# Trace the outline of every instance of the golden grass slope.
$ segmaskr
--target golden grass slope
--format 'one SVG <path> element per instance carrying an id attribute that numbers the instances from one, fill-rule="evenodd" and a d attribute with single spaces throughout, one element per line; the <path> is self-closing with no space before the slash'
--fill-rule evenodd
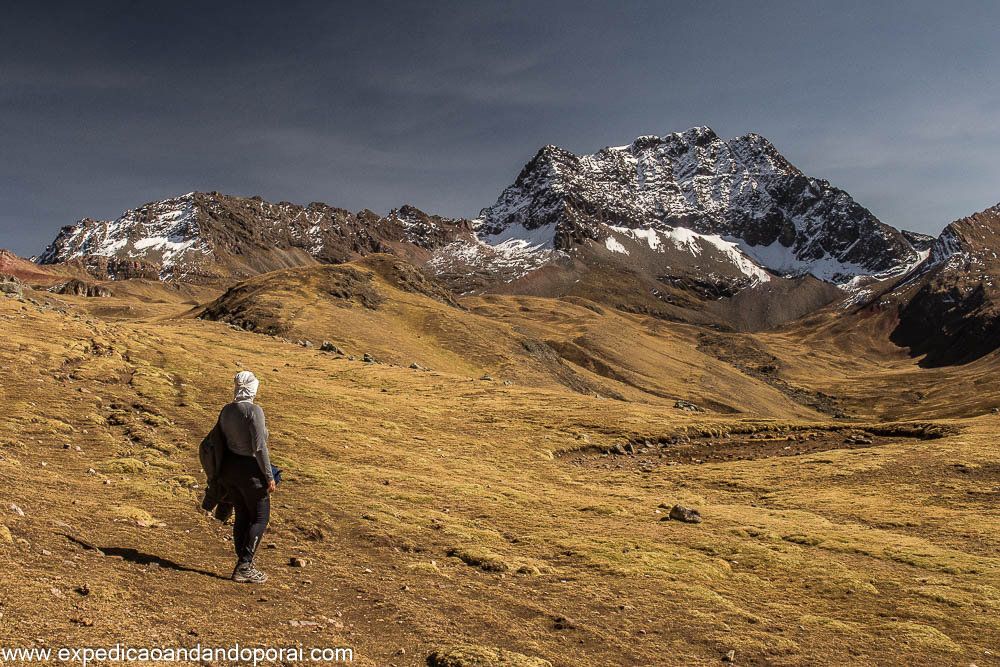
<path id="1" fill-rule="evenodd" d="M 327 339 L 358 359 L 366 352 L 381 361 L 408 366 L 413 363 L 437 371 L 528 386 L 571 390 L 590 395 L 655 403 L 671 411 L 678 398 L 720 411 L 788 418 L 817 418 L 817 411 L 789 400 L 779 391 L 698 350 L 698 326 L 670 325 L 654 318 L 617 311 L 577 297 L 553 298 L 490 295 L 462 299 L 459 303 L 398 259 L 378 254 L 352 264 L 295 268 L 263 275 L 237 285 L 219 299 L 191 314 L 222 320 L 295 341 L 309 341 L 316 346 Z"/>
<path id="2" fill-rule="evenodd" d="M 523 656 L 523 664 L 716 664 L 732 649 L 738 664 L 995 664 L 1000 634 L 1000 539 L 996 535 L 999 459 L 994 437 L 1000 416 L 945 421 L 961 432 L 938 440 L 894 439 L 881 446 L 743 461 L 662 466 L 645 473 L 623 457 L 597 458 L 608 466 L 571 466 L 565 452 L 590 452 L 639 435 L 786 429 L 818 418 L 777 391 L 712 358 L 697 356 L 695 331 L 558 300 L 490 298 L 464 301 L 465 311 L 372 279 L 385 299 L 375 310 L 285 299 L 296 333 L 334 340 L 355 354 L 368 350 L 400 365 L 362 363 L 195 318 L 109 321 L 75 312 L 76 297 L 65 312 L 0 298 L 0 484 L 0 525 L 0 597 L 0 646 L 201 645 L 351 646 L 359 664 L 421 665 L 428 656 Z M 275 462 L 286 471 L 258 563 L 272 578 L 261 588 L 233 585 L 227 528 L 201 515 L 197 445 L 230 395 L 232 375 L 241 367 L 258 373 Z M 684 413 L 629 384 L 576 365 L 572 370 L 590 382 L 643 400 L 601 398 L 569 389 L 547 370 L 521 369 L 511 341 L 518 336 L 573 344 L 666 391 L 681 387 L 739 410 L 773 405 L 768 413 Z M 663 522 L 661 504 L 679 503 L 701 509 L 704 523 Z M 515 374 L 514 386 L 471 379 L 481 373 Z M 290 557 L 306 558 L 306 569 L 286 567 Z M 445 343 L 458 349 L 419 359 Z M 435 370 L 405 368 L 411 358 Z"/>
<path id="3" fill-rule="evenodd" d="M 969 363 L 928 369 L 918 366 L 921 357 L 911 356 L 908 349 L 893 345 L 888 338 L 898 322 L 896 310 L 870 308 L 856 312 L 838 308 L 827 308 L 801 320 L 772 331 L 756 334 L 752 338 L 781 360 L 781 375 L 794 385 L 807 387 L 840 397 L 847 412 L 886 420 L 923 418 L 928 415 L 943 417 L 967 417 L 988 414 L 1000 406 L 1000 384 L 996 380 L 1000 365 L 1000 355 L 995 351 Z"/>

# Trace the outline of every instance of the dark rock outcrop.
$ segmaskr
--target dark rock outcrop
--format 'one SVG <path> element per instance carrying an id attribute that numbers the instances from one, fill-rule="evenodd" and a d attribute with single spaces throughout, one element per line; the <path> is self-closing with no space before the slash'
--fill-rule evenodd
<path id="1" fill-rule="evenodd" d="M 67 295 L 73 295 L 87 297 L 111 297 L 111 292 L 108 288 L 76 279 L 73 279 L 53 289 L 55 293 Z"/>
<path id="2" fill-rule="evenodd" d="M 0 293 L 12 297 L 19 298 L 23 296 L 24 287 L 22 282 L 14 276 L 6 274 L 0 274 Z"/>
<path id="3" fill-rule="evenodd" d="M 929 249 L 929 258 L 915 275 L 899 284 L 879 299 L 882 309 L 895 305 L 898 310 L 898 323 L 890 337 L 894 343 L 909 348 L 912 356 L 923 356 L 920 364 L 926 368 L 970 362 L 1000 348 L 1000 260 L 1000 209 L 999 205 L 951 223 Z"/>

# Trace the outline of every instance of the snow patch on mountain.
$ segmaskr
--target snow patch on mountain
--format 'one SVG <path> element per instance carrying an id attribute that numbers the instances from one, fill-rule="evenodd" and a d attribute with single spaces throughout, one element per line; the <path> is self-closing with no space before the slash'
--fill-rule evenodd
<path id="1" fill-rule="evenodd" d="M 738 243 L 734 241 L 728 241 L 716 235 L 701 235 L 702 240 L 713 245 L 733 262 L 741 272 L 759 283 L 769 282 L 771 278 L 770 273 L 745 255 L 741 250 Z"/>
<path id="2" fill-rule="evenodd" d="M 499 233 L 493 234 L 487 234 L 479 237 L 482 242 L 488 245 L 497 247 L 505 245 L 512 250 L 516 247 L 517 251 L 530 252 L 552 249 L 554 245 L 554 228 L 550 226 L 529 229 L 519 224 L 512 224 Z M 475 228 L 478 221 L 473 221 Z"/>
<path id="3" fill-rule="evenodd" d="M 556 258 L 565 257 L 566 253 L 552 249 L 551 238 L 546 239 L 544 234 L 528 234 L 529 238 L 519 238 L 515 236 L 507 238 L 489 237 L 457 240 L 435 250 L 426 265 L 437 275 L 459 272 L 464 273 L 471 271 L 482 272 L 498 276 L 502 283 L 512 282 L 540 268 Z"/>
<path id="4" fill-rule="evenodd" d="M 605 247 L 610 251 L 626 255 L 630 254 L 628 250 L 616 239 L 612 236 L 609 236 L 605 241 Z"/>
<path id="5" fill-rule="evenodd" d="M 612 226 L 608 228 L 617 233 L 648 245 L 651 250 L 661 252 L 666 249 L 666 243 L 670 243 L 675 250 L 689 253 L 696 258 L 706 250 L 716 251 L 735 266 L 742 274 L 752 279 L 754 284 L 769 282 L 772 276 L 767 271 L 744 254 L 737 243 L 724 239 L 718 235 L 702 234 L 683 227 L 669 228 L 665 230 L 655 229 L 635 229 L 623 227 Z M 627 250 L 616 241 L 618 246 L 627 254 Z M 610 250 L 612 236 L 606 242 Z"/>

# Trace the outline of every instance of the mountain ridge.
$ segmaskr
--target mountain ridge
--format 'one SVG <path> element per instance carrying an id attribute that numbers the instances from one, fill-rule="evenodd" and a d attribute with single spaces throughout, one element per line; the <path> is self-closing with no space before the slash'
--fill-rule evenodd
<path id="1" fill-rule="evenodd" d="M 617 309 L 662 319 L 755 330 L 777 326 L 834 303 L 841 309 L 863 308 L 894 291 L 887 301 L 905 315 L 893 337 L 921 349 L 919 320 L 947 310 L 955 297 L 930 297 L 905 287 L 940 277 L 935 293 L 945 294 L 953 283 L 970 281 L 940 269 L 974 245 L 957 220 L 937 238 L 888 226 L 830 182 L 805 176 L 764 137 L 752 132 L 724 141 L 710 128 L 703 126 L 661 136 L 644 134 L 625 146 L 608 147 L 581 157 L 552 144 L 541 147 L 494 203 L 472 220 L 431 215 L 405 204 L 382 216 L 366 209 L 356 213 L 320 202 L 303 205 L 198 191 L 132 208 L 111 222 L 85 218 L 65 228 L 37 259 L 38 267 L 65 262 L 74 274 L 114 280 L 143 279 L 222 284 L 293 266 L 343 263 L 375 254 L 391 254 L 432 276 L 458 296 L 498 293 L 595 299 Z M 798 279 L 807 276 L 840 288 L 834 291 Z M 995 245 L 987 239 L 979 256 Z"/>
<path id="2" fill-rule="evenodd" d="M 288 202 L 270 203 L 259 197 L 237 197 L 217 193 L 192 192 L 180 196 L 148 203 L 125 212 L 115 221 L 101 221 L 85 218 L 65 227 L 37 259 L 40 265 L 79 260 L 96 273 L 115 279 L 120 276 L 104 265 L 135 262 L 135 267 L 120 277 L 155 277 L 162 280 L 215 280 L 233 277 L 242 278 L 272 270 L 317 262 L 340 263 L 355 257 L 381 252 L 399 253 L 399 244 L 411 244 L 410 255 L 463 232 L 461 222 L 429 215 L 407 205 L 382 217 L 366 209 L 355 213 L 316 201 L 304 206 Z"/>
<path id="3" fill-rule="evenodd" d="M 74 258 L 103 257 L 159 264 L 161 279 L 197 279 L 215 276 L 200 254 L 247 255 L 236 236 L 243 234 L 248 243 L 291 251 L 300 250 L 318 262 L 340 262 L 375 252 L 389 252 L 426 263 L 429 254 L 457 241 L 465 242 L 451 250 L 465 254 L 504 245 L 501 255 L 519 247 L 518 259 L 535 268 L 551 257 L 527 257 L 536 250 L 567 251 L 591 241 L 607 245 L 615 230 L 654 230 L 667 234 L 679 228 L 734 243 L 748 260 L 777 275 L 794 276 L 810 273 L 828 282 L 843 283 L 862 275 L 888 276 L 904 272 L 920 259 L 916 246 L 930 243 L 925 236 L 902 232 L 882 223 L 846 193 L 821 179 L 808 178 L 763 137 L 751 132 L 724 142 L 710 127 L 702 126 L 669 135 L 640 135 L 628 146 L 608 147 L 590 155 L 579 156 L 551 144 L 541 148 L 491 206 L 483 208 L 475 220 L 432 216 L 406 204 L 382 217 L 366 209 L 355 213 L 315 201 L 306 206 L 210 193 L 191 193 L 130 209 L 114 221 L 81 220 L 65 228 L 37 259 L 41 265 Z M 302 255 L 262 261 L 264 269 L 311 262 Z M 149 275 L 152 268 L 140 264 L 119 273 Z M 251 263 L 237 272 L 240 278 L 259 271 Z M 88 261 L 100 272 L 104 260 Z"/>

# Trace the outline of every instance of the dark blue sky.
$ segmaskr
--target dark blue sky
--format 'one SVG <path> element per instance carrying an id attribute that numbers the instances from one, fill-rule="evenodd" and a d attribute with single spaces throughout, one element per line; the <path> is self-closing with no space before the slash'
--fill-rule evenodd
<path id="1" fill-rule="evenodd" d="M 708 124 L 724 137 L 760 132 L 804 172 L 841 186 L 888 224 L 936 234 L 949 221 L 1000 202 L 999 42 L 1000 5 L 989 2 L 798 2 L 501 2 L 295 3 L 149 2 L 7 3 L 0 25 L 0 244 L 26 256 L 40 251 L 62 226 L 82 217 L 113 218 L 132 206 L 194 190 L 213 190 L 304 203 L 315 201 L 381 213 L 406 202 L 443 215 L 473 216 L 490 204 L 540 146 L 551 142 L 580 154 L 634 139 Z"/>

